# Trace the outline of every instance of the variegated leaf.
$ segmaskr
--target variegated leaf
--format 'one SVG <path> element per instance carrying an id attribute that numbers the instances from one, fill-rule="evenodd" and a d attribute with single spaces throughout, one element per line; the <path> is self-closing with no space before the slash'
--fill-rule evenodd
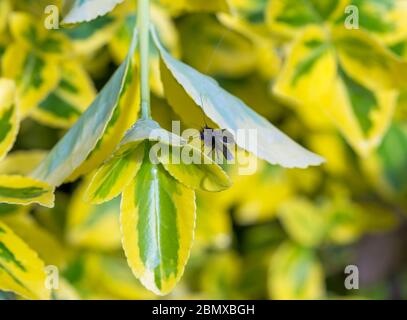
<path id="1" fill-rule="evenodd" d="M 113 10 L 117 5 L 123 2 L 123 0 L 69 0 L 65 2 L 65 7 L 66 13 L 62 23 L 68 24 L 94 20 L 98 17 L 106 14 Z"/>
<path id="2" fill-rule="evenodd" d="M 46 277 L 44 261 L 40 260 L 37 254 L 6 225 L 0 221 L 0 289 L 6 291 L 11 291 L 29 299 L 50 299 L 50 293 L 46 288 L 45 283 Z"/>
<path id="3" fill-rule="evenodd" d="M 110 41 L 116 30 L 119 25 L 119 19 L 113 15 L 106 15 L 97 18 L 89 22 L 75 25 L 70 28 L 63 29 L 63 31 L 69 38 L 76 53 L 82 56 L 88 56 L 100 49 Z M 122 58 L 118 63 L 119 64 L 125 60 L 131 40 L 134 23 L 129 26 L 130 30 L 129 37 L 126 49 L 124 50 Z"/>
<path id="4" fill-rule="evenodd" d="M 77 61 L 72 61 L 61 64 L 61 79 L 57 88 L 53 91 L 32 110 L 30 116 L 40 122 L 51 127 L 64 128 L 68 128 L 72 126 L 83 112 L 91 103 L 95 96 L 95 90 L 92 81 L 83 68 Z"/>
<path id="5" fill-rule="evenodd" d="M 341 27 L 333 29 L 333 40 L 335 44 L 341 64 L 348 74 L 369 88 L 373 90 L 407 89 L 407 61 L 403 60 L 397 56 L 388 49 L 375 40 L 376 39 L 363 30 L 348 30 Z"/>
<path id="6" fill-rule="evenodd" d="M 25 49 L 24 46 L 18 43 L 15 43 L 8 46 L 2 58 L 2 64 L 3 76 L 15 80 L 17 87 L 17 106 L 22 117 L 27 116 L 41 101 L 47 97 L 49 93 L 57 87 L 60 79 L 60 72 L 58 67 L 54 61 L 49 61 L 45 58 Z"/>
<path id="7" fill-rule="evenodd" d="M 244 76 L 252 72 L 256 66 L 257 55 L 250 40 L 235 32 L 226 28 L 214 17 L 203 15 L 186 17 L 178 24 L 180 32 L 183 55 L 183 60 L 189 65 L 202 72 L 227 78 Z M 199 51 L 199 55 L 195 54 Z"/>
<path id="8" fill-rule="evenodd" d="M 114 199 L 99 205 L 92 205 L 83 200 L 90 179 L 86 179 L 78 188 L 73 195 L 72 199 L 68 207 L 67 234 L 67 238 L 70 244 L 82 248 L 102 250 L 114 250 L 120 248 L 121 238 L 119 221 L 120 209 L 120 196 Z"/>
<path id="9" fill-rule="evenodd" d="M 325 289 L 324 286 L 324 276 L 322 267 L 315 254 L 312 250 L 308 249 L 286 242 L 281 245 L 274 254 L 270 262 L 268 285 L 270 298 L 277 300 L 290 300 L 319 299 L 323 297 Z"/>
<path id="10" fill-rule="evenodd" d="M 44 182 L 27 177 L 15 175 L 0 175 L 0 203 L 17 204 L 26 205 L 36 203 L 48 207 L 54 207 L 54 197 L 53 188 Z"/>
<path id="11" fill-rule="evenodd" d="M 165 7 L 175 13 L 178 13 L 186 11 L 193 12 L 202 12 L 200 11 L 209 12 L 228 12 L 230 8 L 227 0 L 223 0 L 167 0 L 159 0 L 160 5 Z"/>
<path id="12" fill-rule="evenodd" d="M 327 38 L 323 30 L 318 27 L 308 27 L 292 46 L 289 56 L 273 90 L 279 95 L 291 101 L 295 108 L 311 126 L 325 126 L 331 121 L 333 122 L 356 151 L 362 155 L 368 154 L 379 144 L 382 137 L 388 128 L 392 118 L 397 99 L 397 92 L 393 90 L 379 90 L 373 91 L 356 79 L 352 78 L 343 67 L 341 61 L 337 60 L 336 48 Z"/>
<path id="13" fill-rule="evenodd" d="M 407 165 L 407 129 L 405 125 L 398 123 L 394 123 L 386 134 L 376 152 L 372 154 L 368 157 L 361 160 L 361 168 L 365 173 L 370 182 L 381 194 L 387 198 L 394 200 L 396 199 L 405 202 L 407 191 L 407 172 L 405 169 Z"/>
<path id="14" fill-rule="evenodd" d="M 131 67 L 136 44 L 136 33 L 135 35 L 127 58 L 108 82 L 92 104 L 79 119 L 76 123 L 50 152 L 46 158 L 34 171 L 32 175 L 52 185 L 61 185 L 69 176 L 73 179 L 72 175 L 77 177 L 90 171 L 97 167 L 113 151 L 127 127 L 128 122 L 132 121 L 137 113 L 138 109 L 134 107 L 134 92 L 131 83 L 135 81 L 133 71 Z"/>
<path id="15" fill-rule="evenodd" d="M 137 16 L 133 13 L 136 9 L 135 3 L 129 2 L 126 14 L 122 19 L 121 23 L 110 43 L 109 47 L 116 62 L 121 63 L 125 57 L 131 40 L 132 31 L 132 27 L 136 22 Z M 178 56 L 180 55 L 180 48 L 177 30 L 175 24 L 168 13 L 160 7 L 152 3 L 151 6 L 151 19 L 156 27 L 165 46 L 173 55 Z M 150 83 L 152 91 L 159 96 L 163 96 L 163 89 L 160 77 L 159 54 L 155 48 L 151 46 L 150 51 Z"/>
<path id="16" fill-rule="evenodd" d="M 232 183 L 227 175 L 220 166 L 215 163 L 199 149 L 191 145 L 187 145 L 180 147 L 173 146 L 167 151 L 158 153 L 157 158 L 167 171 L 175 178 L 186 186 L 193 189 L 200 189 L 205 191 L 214 192 L 222 191 L 230 187 Z M 162 151 L 167 149 L 165 146 L 160 145 L 156 146 Z M 185 163 L 185 159 L 188 159 L 188 163 Z"/>
<path id="17" fill-rule="evenodd" d="M 37 252 L 39 256 L 46 264 L 61 267 L 65 261 L 64 255 L 65 255 L 62 245 L 50 232 L 38 224 L 38 223 L 34 218 L 27 214 L 8 215 L 0 219 L 10 227 L 16 235 L 20 237 L 24 241 L 34 250 Z"/>
<path id="18" fill-rule="evenodd" d="M 34 17 L 24 12 L 13 12 L 10 18 L 10 29 L 15 41 L 23 46 L 29 51 L 41 56 L 46 59 L 54 59 L 61 60 L 72 54 L 70 44 L 66 36 L 61 32 L 57 30 L 49 30 L 42 25 L 37 23 Z"/>
<path id="19" fill-rule="evenodd" d="M 38 150 L 19 150 L 8 154 L 0 163 L 0 175 L 27 175 L 44 159 L 46 155 L 46 151 Z"/>
<path id="20" fill-rule="evenodd" d="M 141 281 L 144 286 L 155 293 L 161 295 L 169 293 L 174 287 L 183 274 L 192 244 L 195 224 L 195 198 L 194 191 L 177 182 L 162 166 L 151 163 L 146 152 L 146 156 L 141 167 L 133 181 L 126 188 L 122 196 L 121 213 L 121 222 L 123 238 L 123 245 L 129 264 L 137 278 Z"/>
<path id="21" fill-rule="evenodd" d="M 18 132 L 19 126 L 19 122 L 17 109 L 16 104 L 16 90 L 14 82 L 10 80 L 4 79 L 0 79 L 0 159 L 1 161 L 12 147 L 16 138 Z"/>
<path id="22" fill-rule="evenodd" d="M 322 163 L 323 159 L 300 146 L 247 106 L 239 99 L 222 89 L 217 82 L 174 58 L 162 47 L 157 34 L 153 32 L 154 41 L 161 54 L 162 60 L 162 78 L 164 85 L 167 99 L 176 111 L 187 107 L 194 109 L 196 105 L 200 106 L 207 116 L 223 129 L 226 129 L 235 134 L 240 130 L 256 130 L 257 146 L 237 140 L 238 145 L 273 164 L 278 164 L 287 167 L 299 167 L 304 168 L 310 165 L 318 165 Z"/>
<path id="23" fill-rule="evenodd" d="M 303 28 L 312 25 L 321 25 L 327 22 L 334 23 L 339 18 L 344 16 L 346 6 L 350 5 L 351 0 L 278 0 L 274 1 L 269 1 L 268 7 L 266 11 L 267 21 L 271 31 L 282 35 L 291 38 L 297 34 L 302 32 Z"/>
<path id="24" fill-rule="evenodd" d="M 221 167 L 215 163 L 212 159 L 204 154 L 203 148 L 191 144 L 187 144 L 185 139 L 175 134 L 162 129 L 156 121 L 148 120 L 139 120 L 133 128 L 129 130 L 120 145 L 119 152 L 115 153 L 120 155 L 120 150 L 127 150 L 130 148 L 134 148 L 141 142 L 145 140 L 152 142 L 149 154 L 151 160 L 156 160 L 161 163 L 168 172 L 179 181 L 190 188 L 197 189 L 202 189 L 206 191 L 220 191 L 229 188 L 231 183 L 228 177 Z"/>
<path id="25" fill-rule="evenodd" d="M 133 149 L 127 149 L 122 152 L 117 153 L 100 168 L 94 176 L 88 188 L 86 195 L 86 200 L 87 200 L 94 204 L 99 204 L 110 200 L 118 196 L 123 190 L 133 179 L 140 167 L 144 156 L 144 146 L 143 144 Z"/>

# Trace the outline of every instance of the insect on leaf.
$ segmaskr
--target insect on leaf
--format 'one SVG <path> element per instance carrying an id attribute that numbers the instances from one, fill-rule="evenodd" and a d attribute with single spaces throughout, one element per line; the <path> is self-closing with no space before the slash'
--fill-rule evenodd
<path id="1" fill-rule="evenodd" d="M 176 105 L 180 99 L 193 101 L 196 105 L 200 106 L 207 116 L 222 128 L 226 129 L 235 135 L 238 130 L 256 130 L 257 144 L 242 143 L 241 139 L 236 139 L 237 145 L 242 148 L 273 164 L 278 164 L 289 168 L 296 167 L 303 168 L 313 165 L 319 165 L 325 160 L 300 146 L 247 106 L 241 100 L 222 89 L 215 80 L 198 72 L 196 70 L 172 57 L 162 46 L 156 32 L 152 29 L 154 41 L 161 54 L 162 62 L 162 78 L 167 98 L 172 106 Z M 201 97 L 205 97 L 204 101 Z"/>

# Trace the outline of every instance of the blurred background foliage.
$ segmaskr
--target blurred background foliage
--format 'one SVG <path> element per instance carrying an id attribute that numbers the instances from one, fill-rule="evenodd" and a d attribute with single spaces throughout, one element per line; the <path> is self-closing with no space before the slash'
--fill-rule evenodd
<path id="1" fill-rule="evenodd" d="M 153 3 L 152 16 L 165 46 L 173 54 L 197 69 L 216 78 L 224 88 L 236 95 L 295 140 L 326 158 L 327 162 L 320 167 L 303 170 L 282 169 L 259 160 L 257 173 L 241 177 L 233 166 L 228 169 L 234 183 L 229 190 L 216 194 L 199 192 L 197 196 L 198 215 L 196 237 L 189 262 L 182 281 L 168 298 L 199 299 L 242 299 L 407 298 L 406 237 L 407 189 L 407 92 L 402 85 L 388 85 L 396 81 L 404 82 L 402 70 L 389 64 L 407 60 L 407 8 L 405 0 L 344 0 L 338 1 L 256 0 L 202 1 L 191 7 L 186 0 L 158 0 Z M 16 79 L 21 100 L 30 112 L 25 114 L 14 149 L 0 164 L 0 174 L 27 174 L 76 120 L 127 54 L 135 15 L 135 4 L 127 0 L 109 14 L 88 23 L 50 31 L 43 28 L 44 8 L 51 1 L 0 0 L 0 49 L 2 76 Z M 55 208 L 49 209 L 37 206 L 24 207 L 0 205 L 0 218 L 46 262 L 61 269 L 60 289 L 53 292 L 56 299 L 155 299 L 154 295 L 142 288 L 128 267 L 122 251 L 119 222 L 119 199 L 96 206 L 81 201 L 87 179 L 58 188 Z M 153 49 L 151 62 L 151 82 L 153 90 L 153 115 L 164 128 L 171 128 L 171 121 L 179 118 L 165 101 L 159 75 L 159 57 Z M 321 50 L 322 38 L 333 36 L 338 42 L 347 40 L 346 32 L 333 29 L 344 24 L 346 6 L 353 4 L 359 8 L 360 32 L 354 34 L 352 50 L 330 48 Z M 346 265 L 359 266 L 360 290 L 345 290 Z M 41 39 L 28 43 L 20 36 L 28 27 L 41 29 Z M 331 75 L 330 54 L 339 56 L 337 79 Z M 291 87 L 286 80 L 294 71 L 301 79 L 298 88 Z M 24 28 L 12 18 L 17 11 L 24 12 Z M 20 63 L 28 55 L 33 62 L 28 69 Z M 0 298 L 15 298 L 14 294 L 0 293 Z M 338 80 L 342 89 L 327 87 Z M 49 49 L 48 43 L 57 43 L 56 50 Z M 78 89 L 74 95 L 69 91 L 70 85 Z"/>

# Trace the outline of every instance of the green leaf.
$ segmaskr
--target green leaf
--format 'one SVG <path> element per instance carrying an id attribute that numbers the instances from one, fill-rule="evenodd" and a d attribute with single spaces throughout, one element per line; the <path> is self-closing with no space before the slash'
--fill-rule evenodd
<path id="1" fill-rule="evenodd" d="M 16 214 L 6 216 L 0 219 L 5 223 L 13 230 L 13 232 L 29 245 L 32 249 L 36 251 L 41 259 L 47 264 L 51 264 L 60 267 L 62 267 L 65 261 L 64 257 L 65 255 L 62 245 L 59 242 L 49 231 L 44 228 L 29 214 Z"/>
<path id="2" fill-rule="evenodd" d="M 67 241 L 73 246 L 95 250 L 116 250 L 121 248 L 120 219 L 120 197 L 117 197 L 110 201 L 97 205 L 93 205 L 84 201 L 84 197 L 89 183 L 89 179 L 85 179 L 74 192 L 72 199 L 68 207 L 67 216 Z"/>
<path id="3" fill-rule="evenodd" d="M 211 192 L 223 191 L 231 186 L 231 182 L 229 178 L 222 168 L 214 162 L 197 148 L 190 145 L 186 145 L 182 147 L 176 147 L 174 146 L 168 149 L 168 152 L 162 152 L 157 155 L 159 161 L 169 173 L 179 181 L 188 187 L 194 189 L 199 189 Z M 163 146 L 158 146 L 161 151 L 167 149 Z M 183 157 L 188 157 L 188 163 L 185 163 Z"/>
<path id="4" fill-rule="evenodd" d="M 230 10 L 229 5 L 227 0 L 158 0 L 159 4 L 176 13 L 185 11 L 192 12 L 202 12 L 200 11 L 209 12 L 227 12 Z"/>
<path id="5" fill-rule="evenodd" d="M 372 35 L 362 30 L 348 30 L 340 27 L 333 29 L 333 36 L 334 42 L 337 48 L 339 59 L 341 64 L 347 73 L 372 90 L 379 90 L 400 89 L 407 88 L 407 61 L 401 59 L 375 39 Z"/>
<path id="6" fill-rule="evenodd" d="M 141 281 L 144 286 L 155 293 L 161 295 L 169 293 L 174 287 L 181 277 L 188 258 L 193 238 L 195 223 L 195 193 L 176 181 L 162 166 L 151 163 L 149 159 L 147 149 L 145 159 L 137 175 L 129 186 L 123 191 L 121 209 L 121 222 L 123 237 L 123 245 L 129 264 L 137 278 Z"/>
<path id="7" fill-rule="evenodd" d="M 26 205 L 36 203 L 48 207 L 54 207 L 54 192 L 53 188 L 44 182 L 27 177 L 15 175 L 0 175 L 0 203 L 17 204 Z"/>
<path id="8" fill-rule="evenodd" d="M 273 255 L 270 263 L 269 278 L 269 293 L 271 298 L 276 300 L 313 299 L 318 299 L 323 297 L 324 293 L 324 279 L 323 270 L 313 251 L 290 243 L 283 243 Z"/>
<path id="9" fill-rule="evenodd" d="M 162 78 L 167 98 L 174 109 L 185 107 L 188 103 L 194 107 L 194 103 L 202 108 L 206 115 L 220 127 L 234 133 L 240 130 L 256 130 L 257 145 L 243 142 L 237 139 L 237 145 L 242 148 L 273 164 L 278 164 L 288 168 L 297 167 L 304 168 L 310 165 L 319 165 L 324 161 L 322 158 L 308 151 L 296 143 L 247 106 L 239 99 L 222 89 L 217 82 L 172 57 L 160 44 L 157 34 L 153 31 L 153 38 L 162 58 Z"/>
<path id="10" fill-rule="evenodd" d="M 159 142 L 174 146 L 184 146 L 187 142 L 183 138 L 166 130 L 162 129 L 158 123 L 152 120 L 145 120 L 141 119 L 127 132 L 125 136 L 122 140 L 119 148 L 123 147 L 127 147 L 131 145 L 136 145 L 145 140 Z"/>
<path id="11" fill-rule="evenodd" d="M 106 14 L 113 10 L 116 6 L 125 0 L 67 0 L 65 6 L 66 13 L 62 23 L 64 24 L 68 24 L 94 20 L 98 17 Z"/>
<path id="12" fill-rule="evenodd" d="M 9 80 L 4 79 L 0 79 L 0 159 L 1 161 L 12 147 L 16 138 L 18 132 L 19 126 L 19 121 L 17 113 L 16 104 L 16 95 L 15 97 L 16 90 L 14 82 Z"/>
<path id="13" fill-rule="evenodd" d="M 301 32 L 303 28 L 312 25 L 321 25 L 326 22 L 331 21 L 332 24 L 338 17 L 343 16 L 345 7 L 350 4 L 350 0 L 280 0 L 276 1 L 270 1 L 268 6 L 266 15 L 268 24 L 271 30 L 285 36 L 292 37 Z"/>
<path id="14" fill-rule="evenodd" d="M 110 127 L 109 125 L 120 103 L 120 99 L 124 93 L 132 64 L 132 60 L 137 38 L 135 33 L 131 48 L 126 59 L 118 69 L 96 98 L 92 104 L 83 114 L 76 123 L 50 152 L 46 159 L 33 171 L 32 176 L 56 186 L 60 185 L 84 162 L 95 148 L 102 137 Z"/>
<path id="15" fill-rule="evenodd" d="M 279 210 L 279 216 L 283 225 L 288 233 L 294 241 L 301 245 L 309 247 L 317 246 L 323 241 L 327 227 L 326 219 L 324 215 L 324 212 L 307 200 L 299 198 L 295 198 L 284 203 Z"/>
<path id="16" fill-rule="evenodd" d="M 241 77 L 251 73 L 254 69 L 258 58 L 251 41 L 247 39 L 238 33 L 228 29 L 221 24 L 214 16 L 204 15 L 192 15 L 181 20 L 178 26 L 180 32 L 183 56 L 183 60 L 189 65 L 202 72 L 227 78 Z"/>
<path id="17" fill-rule="evenodd" d="M 371 83 L 375 76 L 369 77 L 360 76 L 363 74 L 376 74 L 378 78 L 385 80 L 387 69 L 377 69 L 377 74 L 373 67 L 368 70 L 364 64 L 362 56 L 366 56 L 367 64 L 369 60 L 368 54 L 357 53 L 361 48 L 357 47 L 347 56 L 346 61 L 337 57 L 342 55 L 340 48 L 331 44 L 322 28 L 313 26 L 306 28 L 293 44 L 282 70 L 273 88 L 274 92 L 289 101 L 295 109 L 311 127 L 325 129 L 335 125 L 353 148 L 361 155 L 365 156 L 377 147 L 390 124 L 392 119 L 397 100 L 397 91 L 384 88 L 373 89 Z M 349 67 L 348 63 L 354 63 L 354 58 L 360 54 L 360 63 L 354 67 L 360 69 L 357 75 Z M 343 34 L 343 41 L 349 40 L 352 34 L 350 30 Z M 379 58 L 374 53 L 370 52 L 372 62 Z"/>
<path id="18" fill-rule="evenodd" d="M 17 88 L 17 105 L 20 115 L 23 117 L 27 116 L 30 112 L 56 88 L 60 80 L 60 71 L 56 62 L 40 56 L 31 51 L 26 50 L 24 46 L 16 42 L 8 46 L 2 58 L 2 73 L 4 77 L 15 80 Z"/>
<path id="19" fill-rule="evenodd" d="M 229 178 L 219 165 L 216 164 L 212 159 L 205 155 L 200 148 L 186 143 L 186 140 L 175 134 L 161 128 L 155 121 L 149 120 L 139 120 L 132 129 L 128 131 L 121 143 L 118 151 L 114 157 L 118 158 L 120 153 L 130 148 L 134 148 L 141 142 L 145 140 L 156 143 L 152 144 L 153 151 L 151 156 L 158 160 L 170 174 L 183 184 L 190 188 L 208 191 L 219 191 L 227 189 L 231 184 Z"/>
<path id="20" fill-rule="evenodd" d="M 86 107 L 88 107 L 95 98 L 95 90 L 92 81 L 80 63 L 75 61 L 64 63 L 61 67 L 61 79 L 56 89 L 52 92 L 40 103 L 38 107 L 32 110 L 31 117 L 40 122 L 51 127 L 69 128 L 75 123 Z"/>
<path id="21" fill-rule="evenodd" d="M 93 178 L 88 188 L 86 195 L 87 200 L 94 204 L 99 204 L 111 200 L 120 194 L 124 188 L 128 185 L 137 173 L 141 165 L 144 154 L 144 145 L 141 145 L 133 149 L 127 149 L 122 152 L 117 153 L 99 169 Z"/>
<path id="22" fill-rule="evenodd" d="M 0 221 L 0 290 L 11 291 L 29 299 L 49 299 L 50 293 L 45 286 L 45 279 L 46 275 L 44 262 L 40 260 L 37 254 L 6 225 Z"/>

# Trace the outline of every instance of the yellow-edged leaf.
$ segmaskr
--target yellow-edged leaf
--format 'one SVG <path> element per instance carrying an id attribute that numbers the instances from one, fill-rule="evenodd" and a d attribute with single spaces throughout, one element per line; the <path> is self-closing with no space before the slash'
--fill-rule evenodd
<path id="1" fill-rule="evenodd" d="M 16 102 L 16 90 L 14 82 L 10 80 L 4 79 L 0 79 L 0 159 L 1 161 L 12 147 L 16 138 L 18 132 L 19 126 L 19 122 L 17 109 Z"/>
<path id="2" fill-rule="evenodd" d="M 0 175 L 27 175 L 44 159 L 46 155 L 46 151 L 38 150 L 18 150 L 20 151 L 15 151 L 7 155 L 7 157 L 0 162 Z"/>
<path id="3" fill-rule="evenodd" d="M 61 59 L 72 54 L 69 41 L 62 33 L 57 30 L 48 30 L 42 23 L 38 24 L 34 17 L 24 12 L 13 12 L 10 18 L 10 30 L 15 40 L 27 50 L 47 59 Z"/>
<path id="4" fill-rule="evenodd" d="M 44 262 L 40 260 L 37 254 L 6 225 L 0 221 L 0 289 L 6 291 L 11 291 L 29 299 L 49 299 L 50 293 L 46 288 L 45 283 L 46 275 Z"/>
<path id="5" fill-rule="evenodd" d="M 10 215 L 0 219 L 9 226 L 17 236 L 18 236 L 29 245 L 32 249 L 36 251 L 41 259 L 48 265 L 54 265 L 60 267 L 64 267 L 65 255 L 63 246 L 53 235 L 41 226 L 28 214 L 22 214 L 18 215 Z"/>
<path id="6" fill-rule="evenodd" d="M 185 265 L 188 259 L 193 238 L 195 222 L 195 197 L 194 192 L 176 181 L 161 165 L 153 165 L 148 158 L 148 151 L 140 169 L 131 184 L 126 187 L 122 196 L 121 213 L 121 222 L 123 238 L 123 245 L 129 264 L 135 275 L 145 287 L 159 295 L 168 294 L 175 286 L 183 274 Z"/>
<path id="7" fill-rule="evenodd" d="M 314 247 L 319 245 L 323 241 L 327 231 L 327 227 L 326 218 L 323 211 L 305 199 L 295 198 L 290 201 L 288 201 L 281 206 L 279 210 L 279 217 L 283 225 L 290 236 L 290 237 L 300 245 L 308 247 Z"/>
<path id="8" fill-rule="evenodd" d="M 319 299 L 323 297 L 324 293 L 324 276 L 322 267 L 312 250 L 303 248 L 290 243 L 283 243 L 273 255 L 270 264 L 268 284 L 270 298 L 278 300 L 292 300 Z"/>
<path id="9" fill-rule="evenodd" d="M 32 178 L 15 175 L 0 175 L 0 203 L 29 205 L 28 204 L 36 203 L 48 207 L 53 207 L 54 203 L 54 197 L 53 188 L 46 183 Z"/>
<path id="10" fill-rule="evenodd" d="M 95 97 L 95 89 L 91 80 L 81 65 L 76 61 L 65 62 L 61 66 L 61 78 L 57 88 L 53 91 L 43 100 L 39 103 L 38 107 L 34 108 L 31 113 L 31 117 L 40 122 L 51 127 L 64 128 L 68 128 L 73 125 L 82 113 L 91 103 Z"/>
<path id="11" fill-rule="evenodd" d="M 348 30 L 341 27 L 333 28 L 333 39 L 337 49 L 340 62 L 342 66 L 348 74 L 364 85 L 373 90 L 390 90 L 394 89 L 407 88 L 407 61 L 403 60 L 397 56 L 379 42 L 367 32 L 362 30 Z"/>
<path id="12" fill-rule="evenodd" d="M 69 0 L 65 2 L 65 7 L 66 13 L 62 23 L 68 24 L 94 20 L 95 19 L 100 16 L 102 16 L 111 11 L 119 4 L 125 0 Z"/>
<path id="13" fill-rule="evenodd" d="M 215 17 L 203 15 L 185 17 L 178 25 L 180 31 L 183 56 L 184 61 L 198 70 L 202 72 L 223 77 L 240 77 L 248 74 L 254 70 L 257 56 L 252 43 L 247 39 L 233 30 L 229 30 L 217 21 Z"/>
<path id="14" fill-rule="evenodd" d="M 96 250 L 114 250 L 120 248 L 121 238 L 119 221 L 120 207 L 120 197 L 114 199 L 99 205 L 93 205 L 84 201 L 84 196 L 90 179 L 86 179 L 74 193 L 71 201 L 68 207 L 67 232 L 67 239 L 70 244 L 78 247 Z"/>
<path id="15" fill-rule="evenodd" d="M 308 27 L 294 44 L 284 67 L 274 87 L 274 91 L 279 95 L 290 100 L 296 109 L 311 126 L 318 128 L 326 128 L 330 120 L 338 128 L 353 148 L 362 155 L 367 155 L 379 144 L 391 121 L 397 100 L 397 91 L 391 90 L 379 90 L 373 91 L 349 75 L 343 68 L 341 61 L 337 61 L 335 49 L 328 40 L 323 30 L 318 27 Z"/>
<path id="16" fill-rule="evenodd" d="M 143 144 L 133 149 L 128 149 L 121 152 L 117 153 L 102 166 L 95 174 L 90 184 L 86 193 L 86 199 L 94 204 L 99 204 L 110 200 L 118 196 L 122 191 L 133 179 L 140 167 L 144 156 L 144 145 Z"/>
<path id="17" fill-rule="evenodd" d="M 161 44 L 157 34 L 153 29 L 153 36 L 156 46 L 160 51 L 162 60 L 161 67 L 163 81 L 167 99 L 176 112 L 180 115 L 189 108 L 196 116 L 195 120 L 203 115 L 197 106 L 213 121 L 223 129 L 226 129 L 234 135 L 240 130 L 256 131 L 256 144 L 244 143 L 243 139 L 235 139 L 238 146 L 273 164 L 278 164 L 288 168 L 298 167 L 303 168 L 313 165 L 320 165 L 324 160 L 296 143 L 266 120 L 251 109 L 241 100 L 222 89 L 217 82 L 174 58 L 167 52 Z"/>
<path id="18" fill-rule="evenodd" d="M 15 43 L 8 46 L 2 58 L 2 64 L 3 76 L 15 80 L 17 87 L 17 107 L 22 117 L 27 116 L 50 92 L 57 87 L 60 77 L 60 72 L 58 67 L 55 62 L 49 61 L 45 58 L 39 56 L 27 50 L 21 44 Z"/>

